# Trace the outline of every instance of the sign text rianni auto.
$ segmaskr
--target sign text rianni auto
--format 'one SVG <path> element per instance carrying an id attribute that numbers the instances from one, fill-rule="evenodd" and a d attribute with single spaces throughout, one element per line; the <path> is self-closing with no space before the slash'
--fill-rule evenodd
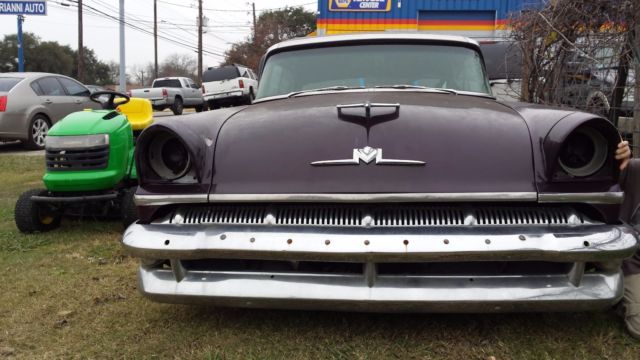
<path id="1" fill-rule="evenodd" d="M 0 15 L 46 15 L 46 1 L 42 0 L 30 1 L 10 1 L 0 0 Z"/>
<path id="2" fill-rule="evenodd" d="M 329 10 L 332 11 L 390 11 L 391 5 L 392 0 L 329 0 Z"/>

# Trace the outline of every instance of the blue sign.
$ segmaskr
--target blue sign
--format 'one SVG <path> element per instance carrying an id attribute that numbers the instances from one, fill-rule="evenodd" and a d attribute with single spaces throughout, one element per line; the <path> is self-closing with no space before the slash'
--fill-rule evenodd
<path id="1" fill-rule="evenodd" d="M 392 0 L 329 0 L 329 10 L 332 11 L 390 11 L 391 5 Z"/>
<path id="2" fill-rule="evenodd" d="M 42 0 L 30 1 L 10 1 L 0 0 L 0 15 L 46 15 L 46 1 Z"/>

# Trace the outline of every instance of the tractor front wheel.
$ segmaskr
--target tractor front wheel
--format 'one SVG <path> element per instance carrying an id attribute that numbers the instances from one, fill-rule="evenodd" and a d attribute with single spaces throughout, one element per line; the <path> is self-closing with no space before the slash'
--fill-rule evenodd
<path id="1" fill-rule="evenodd" d="M 32 189 L 21 194 L 16 203 L 14 217 L 17 228 L 24 233 L 44 232 L 52 230 L 60 226 L 61 216 L 60 211 L 47 204 L 34 202 L 31 196 L 45 196 L 48 192 L 43 189 Z"/>

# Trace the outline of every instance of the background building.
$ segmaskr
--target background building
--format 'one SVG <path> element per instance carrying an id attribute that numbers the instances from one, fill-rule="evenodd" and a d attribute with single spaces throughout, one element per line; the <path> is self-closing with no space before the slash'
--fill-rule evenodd
<path id="1" fill-rule="evenodd" d="M 420 31 L 441 33 L 458 34 L 475 37 L 498 37 L 503 35 L 513 13 L 517 13 L 526 8 L 540 6 L 545 0 L 319 0 L 318 5 L 317 35 L 323 35 L 358 32 L 387 31 Z"/>

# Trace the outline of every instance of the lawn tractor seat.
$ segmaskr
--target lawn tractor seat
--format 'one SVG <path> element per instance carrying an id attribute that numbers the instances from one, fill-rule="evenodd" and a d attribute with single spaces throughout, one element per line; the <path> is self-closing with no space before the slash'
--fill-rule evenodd
<path id="1" fill-rule="evenodd" d="M 131 126 L 134 132 L 141 131 L 153 122 L 153 111 L 151 103 L 148 99 L 140 98 L 132 98 L 128 102 L 121 105 L 118 105 L 117 110 L 126 115 Z"/>

